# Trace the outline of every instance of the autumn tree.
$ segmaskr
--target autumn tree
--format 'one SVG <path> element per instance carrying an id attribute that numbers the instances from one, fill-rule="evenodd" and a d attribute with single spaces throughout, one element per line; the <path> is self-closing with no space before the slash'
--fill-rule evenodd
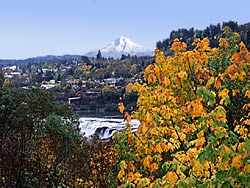
<path id="1" fill-rule="evenodd" d="M 157 49 L 155 51 L 155 63 L 149 65 L 144 72 L 144 82 L 140 83 L 128 84 L 127 92 L 136 91 L 139 96 L 137 103 L 138 109 L 131 114 L 125 113 L 127 121 L 127 130 L 116 135 L 117 142 L 116 149 L 120 156 L 120 170 L 117 176 L 120 182 L 121 187 L 249 187 L 250 169 L 250 87 L 250 54 L 244 43 L 240 41 L 239 34 L 233 32 L 227 27 L 223 30 L 225 37 L 218 40 L 219 48 L 211 48 L 209 38 L 202 39 L 196 38 L 193 43 L 193 50 L 187 50 L 187 44 L 175 39 L 171 49 L 175 54 L 171 56 L 164 56 L 164 53 Z M 136 133 L 132 133 L 132 127 L 129 123 L 132 117 L 139 120 L 140 124 Z M 124 107 L 121 102 L 118 107 L 124 114 Z"/>
<path id="2" fill-rule="evenodd" d="M 73 160 L 74 154 L 81 142 L 81 138 L 79 133 L 78 124 L 74 117 L 72 109 L 66 105 L 57 105 L 53 103 L 53 94 L 47 91 L 39 89 L 32 89 L 28 90 L 5 87 L 0 92 L 0 186 L 7 187 L 57 187 L 69 185 L 74 180 L 73 173 L 71 173 L 71 161 Z"/>
<path id="3" fill-rule="evenodd" d="M 89 153 L 88 161 L 87 164 L 88 168 L 84 168 L 86 169 L 82 175 L 85 175 L 83 176 L 78 176 L 85 180 L 83 184 L 82 184 L 84 188 L 86 187 L 101 188 L 112 188 L 117 186 L 118 182 L 116 175 L 119 171 L 119 164 L 118 166 L 119 160 L 118 155 L 114 148 L 114 144 L 112 141 L 106 142 L 108 141 L 103 141 L 98 138 L 98 136 L 97 136 L 92 139 L 88 149 Z"/>

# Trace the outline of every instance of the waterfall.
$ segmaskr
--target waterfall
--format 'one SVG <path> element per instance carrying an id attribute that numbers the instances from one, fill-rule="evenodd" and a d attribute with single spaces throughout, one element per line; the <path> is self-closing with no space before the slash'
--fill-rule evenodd
<path id="1" fill-rule="evenodd" d="M 83 117 L 79 119 L 80 124 L 80 128 L 82 133 L 85 137 L 90 138 L 94 135 L 98 135 L 101 140 L 106 140 L 110 139 L 115 132 L 118 131 L 124 130 L 126 122 L 125 123 L 124 119 L 106 118 L 87 117 Z M 136 131 L 139 125 L 139 121 L 137 120 L 131 120 L 131 122 L 130 123 L 134 126 L 132 127 L 133 131 Z"/>

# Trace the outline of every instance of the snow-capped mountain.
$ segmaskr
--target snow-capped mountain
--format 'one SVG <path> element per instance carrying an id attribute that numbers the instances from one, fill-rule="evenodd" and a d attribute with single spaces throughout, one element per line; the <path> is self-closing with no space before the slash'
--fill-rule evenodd
<path id="1" fill-rule="evenodd" d="M 113 41 L 112 43 L 105 47 L 100 49 L 102 56 L 103 57 L 107 58 L 111 57 L 115 58 L 119 58 L 123 55 L 122 54 L 126 55 L 130 54 L 132 56 L 136 55 L 137 56 L 152 55 L 154 54 L 152 50 L 146 48 L 138 44 L 137 44 L 128 38 L 122 36 Z M 97 50 L 86 53 L 85 55 L 89 57 L 96 57 L 98 50 Z"/>

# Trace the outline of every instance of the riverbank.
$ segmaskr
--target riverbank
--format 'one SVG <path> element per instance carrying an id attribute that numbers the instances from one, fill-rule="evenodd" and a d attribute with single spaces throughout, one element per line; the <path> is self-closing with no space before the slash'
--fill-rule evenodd
<path id="1" fill-rule="evenodd" d="M 98 112 L 95 110 L 75 110 L 75 113 L 80 117 L 85 117 L 100 118 L 110 118 L 119 119 L 123 119 L 123 115 L 119 112 Z"/>

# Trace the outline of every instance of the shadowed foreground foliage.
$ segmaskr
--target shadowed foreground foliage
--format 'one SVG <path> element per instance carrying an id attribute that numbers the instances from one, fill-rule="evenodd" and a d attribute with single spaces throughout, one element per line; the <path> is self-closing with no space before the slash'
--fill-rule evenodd
<path id="1" fill-rule="evenodd" d="M 53 103 L 53 94 L 45 90 L 35 89 L 25 90 L 12 88 L 2 85 L 0 92 L 0 187 L 5 187 L 9 188 L 18 187 L 42 188 L 75 187 L 107 187 L 111 178 L 116 176 L 109 173 L 112 170 L 108 167 L 115 162 L 109 157 L 114 149 L 111 143 L 103 143 L 97 140 L 89 142 L 83 138 L 78 127 L 78 121 L 69 105 L 60 105 Z"/>
<path id="2" fill-rule="evenodd" d="M 47 91 L 36 89 L 27 90 L 4 87 L 0 92 L 0 167 L 0 177 L 1 175 L 0 185 L 8 187 L 57 187 L 61 183 L 66 182 L 69 174 L 65 170 L 69 165 L 73 154 L 79 146 L 81 141 L 78 128 L 71 109 L 67 106 L 61 105 L 55 105 L 52 101 L 53 95 Z"/>

